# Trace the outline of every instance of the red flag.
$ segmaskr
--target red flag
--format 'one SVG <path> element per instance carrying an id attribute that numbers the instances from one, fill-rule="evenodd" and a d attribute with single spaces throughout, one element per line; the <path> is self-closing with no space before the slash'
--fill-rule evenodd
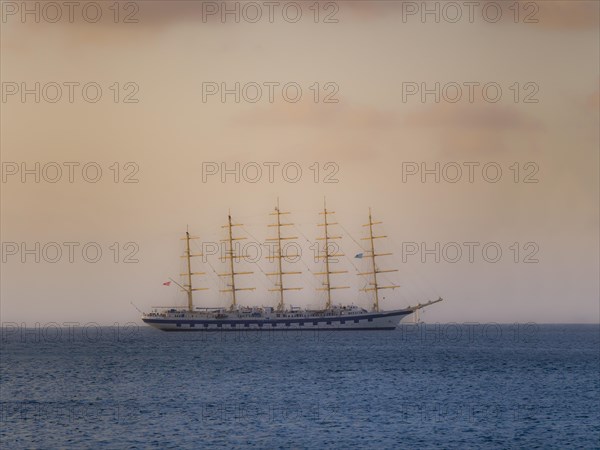
<path id="1" fill-rule="evenodd" d="M 165 286 L 169 286 L 171 285 L 171 281 L 167 281 L 169 282 L 164 282 L 163 285 Z"/>

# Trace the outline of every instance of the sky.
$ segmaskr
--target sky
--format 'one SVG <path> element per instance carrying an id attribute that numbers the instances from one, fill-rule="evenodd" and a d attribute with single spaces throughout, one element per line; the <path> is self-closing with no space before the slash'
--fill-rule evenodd
<path id="1" fill-rule="evenodd" d="M 337 284 L 351 287 L 334 293 L 334 300 L 368 307 L 373 299 L 358 290 L 370 281 L 358 275 L 369 261 L 359 258 L 370 207 L 378 227 L 377 251 L 394 253 L 377 261 L 381 269 L 399 269 L 386 275 L 386 281 L 401 287 L 383 293 L 382 309 L 395 309 L 441 297 L 445 301 L 426 309 L 421 318 L 428 322 L 599 323 L 599 5 L 596 1 L 480 2 L 472 11 L 465 2 L 318 2 L 276 2 L 271 11 L 268 2 L 120 2 L 102 2 L 70 11 L 62 1 L 50 6 L 37 2 L 3 2 L 0 34 L 2 97 L 0 108 L 2 254 L 0 304 L 1 322 L 35 323 L 94 322 L 101 324 L 139 322 L 139 311 L 158 305 L 185 305 L 185 294 L 162 282 L 181 279 L 184 230 L 189 226 L 194 252 L 223 239 L 229 210 L 243 243 L 263 243 L 273 232 L 271 213 L 278 199 L 292 225 L 282 231 L 300 243 L 302 261 L 286 263 L 289 270 L 304 272 L 285 279 L 288 286 L 303 286 L 285 297 L 293 305 L 323 307 L 321 265 L 312 256 L 321 228 L 324 197 L 336 223 L 330 232 L 341 237 Z M 194 278 L 194 285 L 211 288 L 194 294 L 196 305 L 228 305 L 223 276 L 226 265 L 213 256 L 194 259 L 194 270 L 208 273 Z M 240 305 L 276 305 L 270 262 L 263 258 L 255 265 L 245 257 L 238 268 L 255 273 L 239 282 L 257 290 L 239 293 Z"/>

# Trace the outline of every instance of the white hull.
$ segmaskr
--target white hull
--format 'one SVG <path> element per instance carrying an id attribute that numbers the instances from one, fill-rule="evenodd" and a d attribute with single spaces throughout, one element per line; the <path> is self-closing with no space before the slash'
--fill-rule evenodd
<path id="1" fill-rule="evenodd" d="M 383 312 L 364 312 L 349 314 L 322 314 L 317 316 L 305 315 L 282 314 L 279 318 L 274 314 L 267 317 L 253 317 L 237 315 L 231 315 L 225 318 L 218 318 L 204 314 L 179 311 L 154 315 L 146 315 L 141 319 L 147 324 L 164 331 L 224 331 L 257 330 L 268 331 L 307 330 L 393 330 L 398 326 L 402 318 L 411 314 L 415 311 L 411 308 L 408 309 Z"/>

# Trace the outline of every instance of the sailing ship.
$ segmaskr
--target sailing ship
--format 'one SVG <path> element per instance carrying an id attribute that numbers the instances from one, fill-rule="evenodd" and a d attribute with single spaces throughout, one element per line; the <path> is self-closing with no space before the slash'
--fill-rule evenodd
<path id="1" fill-rule="evenodd" d="M 375 241 L 387 236 L 374 234 L 374 227 L 383 222 L 373 220 L 369 207 L 368 223 L 362 226 L 368 227 L 367 246 L 358 256 L 370 259 L 370 269 L 366 272 L 358 272 L 359 276 L 368 278 L 368 283 L 360 290 L 372 294 L 373 304 L 369 310 L 355 305 L 334 304 L 333 297 L 337 290 L 351 288 L 333 284 L 334 276 L 348 272 L 344 270 L 333 270 L 332 259 L 343 256 L 332 243 L 341 237 L 330 233 L 330 228 L 338 223 L 329 220 L 334 212 L 327 209 L 326 203 L 319 214 L 323 216 L 323 221 L 317 225 L 323 228 L 324 234 L 316 239 L 324 244 L 319 247 L 317 258 L 324 261 L 324 271 L 314 274 L 323 278 L 318 290 L 326 293 L 324 308 L 317 309 L 303 308 L 287 305 L 286 293 L 304 288 L 288 286 L 286 282 L 288 276 L 299 275 L 303 272 L 286 270 L 286 261 L 299 255 L 291 255 L 285 252 L 283 242 L 299 239 L 293 236 L 284 236 L 281 229 L 295 225 L 281 218 L 291 213 L 281 211 L 278 202 L 271 215 L 276 219 L 269 227 L 276 230 L 275 236 L 266 239 L 273 244 L 274 250 L 267 259 L 276 263 L 277 270 L 266 274 L 272 281 L 273 287 L 268 291 L 277 292 L 278 301 L 276 306 L 247 307 L 238 304 L 238 291 L 254 291 L 254 287 L 240 287 L 236 281 L 239 276 L 250 275 L 252 271 L 240 271 L 236 266 L 245 255 L 236 252 L 235 243 L 246 238 L 234 236 L 234 229 L 243 225 L 234 222 L 229 212 L 227 224 L 223 226 L 227 232 L 224 258 L 228 263 L 228 272 L 216 274 L 228 280 L 226 288 L 219 291 L 230 295 L 230 305 L 221 307 L 202 307 L 194 305 L 193 292 L 207 290 L 207 287 L 193 287 L 192 277 L 206 275 L 206 272 L 193 272 L 192 267 L 192 258 L 203 257 L 203 253 L 192 253 L 190 241 L 199 238 L 186 231 L 184 256 L 187 268 L 186 272 L 181 274 L 186 280 L 183 285 L 171 280 L 187 294 L 187 308 L 175 307 L 153 307 L 152 312 L 142 314 L 142 319 L 145 323 L 164 331 L 197 331 L 286 330 L 395 330 L 403 318 L 416 313 L 424 307 L 440 302 L 442 298 L 394 310 L 380 310 L 380 291 L 397 289 L 398 285 L 381 283 L 381 274 L 394 272 L 398 269 L 382 269 L 378 264 L 378 259 L 392 254 L 377 252 Z"/>

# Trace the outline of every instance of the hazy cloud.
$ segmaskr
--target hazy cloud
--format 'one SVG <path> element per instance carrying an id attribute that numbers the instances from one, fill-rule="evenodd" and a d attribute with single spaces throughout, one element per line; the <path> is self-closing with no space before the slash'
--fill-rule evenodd
<path id="1" fill-rule="evenodd" d="M 531 139 L 533 133 L 543 129 L 541 123 L 520 111 L 516 106 L 510 105 L 489 104 L 481 101 L 471 104 L 436 104 L 428 106 L 423 110 L 407 115 L 403 124 L 409 128 L 417 128 L 430 130 L 445 153 L 450 153 L 454 155 L 485 152 L 490 153 L 500 153 L 507 149 L 511 140 L 520 139 Z"/>
<path id="2" fill-rule="evenodd" d="M 596 1 L 544 1 L 535 3 L 540 7 L 539 18 L 540 27 L 567 30 L 582 29 L 580 30 L 593 29 L 597 29 L 599 25 L 599 19 L 600 3 Z"/>
<path id="3" fill-rule="evenodd" d="M 586 106 L 590 109 L 597 112 L 600 108 L 600 90 L 596 90 L 595 92 L 589 95 L 587 99 Z"/>
<path id="4" fill-rule="evenodd" d="M 235 121 L 239 124 L 254 126 L 286 126 L 290 125 L 316 127 L 337 127 L 349 129 L 382 129 L 396 126 L 398 118 L 397 114 L 366 106 L 348 105 L 342 100 L 338 103 L 325 104 L 312 102 L 307 100 L 296 103 L 281 103 L 265 106 L 239 116 Z"/>
<path id="5" fill-rule="evenodd" d="M 406 119 L 406 124 L 411 126 L 445 128 L 451 128 L 463 130 L 468 129 L 511 131 L 527 131 L 538 130 L 541 126 L 539 122 L 527 116 L 513 106 L 479 103 L 469 104 L 452 104 L 442 103 L 433 105 L 421 111 L 410 114 Z"/>

